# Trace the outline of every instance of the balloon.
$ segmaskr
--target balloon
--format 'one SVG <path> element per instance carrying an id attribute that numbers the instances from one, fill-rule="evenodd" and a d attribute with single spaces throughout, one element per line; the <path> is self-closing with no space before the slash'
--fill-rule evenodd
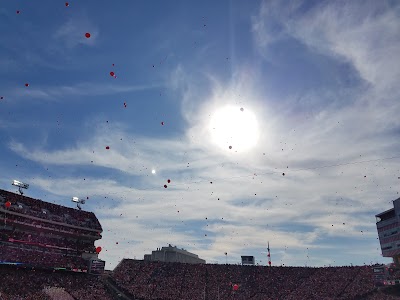
<path id="1" fill-rule="evenodd" d="M 113 77 L 115 74 L 112 70 L 110 73 L 110 77 L 111 75 Z"/>
<path id="2" fill-rule="evenodd" d="M 239 289 L 239 286 L 236 284 L 233 285 L 233 290 L 236 291 Z"/>
<path id="3" fill-rule="evenodd" d="M 111 148 L 108 146 L 106 146 L 106 149 L 109 150 Z"/>
<path id="4" fill-rule="evenodd" d="M 5 204 L 5 205 L 8 209 L 11 205 L 11 202 L 9 201 L 8 200 Z"/>
<path id="5" fill-rule="evenodd" d="M 85 33 L 85 37 L 88 38 L 90 38 L 91 34 L 89 33 Z"/>
<path id="6" fill-rule="evenodd" d="M 99 245 L 96 249 L 96 253 L 99 254 L 101 251 L 102 249 Z"/>

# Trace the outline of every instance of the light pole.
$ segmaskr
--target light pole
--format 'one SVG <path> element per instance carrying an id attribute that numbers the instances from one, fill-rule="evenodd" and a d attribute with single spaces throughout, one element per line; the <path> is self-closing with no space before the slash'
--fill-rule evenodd
<path id="1" fill-rule="evenodd" d="M 29 184 L 27 184 L 17 180 L 13 180 L 12 185 L 17 186 L 19 190 L 19 192 L 21 195 L 22 197 L 23 193 L 22 189 L 27 189 L 29 188 Z"/>
<path id="2" fill-rule="evenodd" d="M 83 199 L 81 199 L 77 197 L 72 197 L 72 202 L 76 203 L 79 210 L 81 210 L 82 209 L 80 205 L 81 203 L 82 205 L 85 204 L 85 200 Z"/>
<path id="3" fill-rule="evenodd" d="M 19 193 L 20 193 L 22 199 L 23 194 L 23 190 L 21 189 L 27 189 L 29 188 L 29 184 L 27 184 L 17 180 L 13 180 L 12 185 L 17 186 L 18 188 Z M 6 211 L 5 213 L 5 226 L 6 224 Z"/>

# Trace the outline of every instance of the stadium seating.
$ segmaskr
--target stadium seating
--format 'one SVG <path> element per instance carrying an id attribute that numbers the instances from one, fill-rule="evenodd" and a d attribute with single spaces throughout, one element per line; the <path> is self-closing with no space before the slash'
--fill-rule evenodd
<path id="1" fill-rule="evenodd" d="M 8 201 L 12 204 L 8 209 L 8 210 L 21 213 L 34 217 L 68 224 L 97 230 L 101 231 L 102 229 L 100 224 L 94 213 L 75 209 L 59 205 L 20 195 L 3 190 L 0 190 L 0 205 L 4 208 L 4 203 Z"/>
<path id="2" fill-rule="evenodd" d="M 274 267 L 206 264 L 192 264 L 149 262 L 125 259 L 115 268 L 112 277 L 113 282 L 134 299 L 200 299 L 257 299 L 262 300 L 273 299 L 368 299 L 364 297 L 375 297 L 376 290 L 373 284 L 371 266 L 311 268 L 303 267 Z M 236 283 L 240 287 L 235 292 L 233 287 Z"/>
<path id="3" fill-rule="evenodd" d="M 28 269 L 18 268 L 11 266 L 2 265 L 0 268 L 0 276 L 2 279 L 0 286 L 0 299 L 15 300 L 24 299 L 35 300 L 54 299 L 61 300 L 65 299 L 68 300 L 72 299 L 85 300 L 110 300 L 114 298 L 111 295 L 105 288 L 100 277 L 93 276 L 85 274 L 61 271 L 52 271 L 36 269 Z"/>

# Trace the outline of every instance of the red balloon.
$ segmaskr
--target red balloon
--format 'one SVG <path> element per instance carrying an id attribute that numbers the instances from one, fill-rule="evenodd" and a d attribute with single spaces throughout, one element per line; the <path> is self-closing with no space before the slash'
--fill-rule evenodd
<path id="1" fill-rule="evenodd" d="M 89 33 L 85 33 L 85 37 L 88 38 L 90 38 L 91 34 Z"/>
<path id="2" fill-rule="evenodd" d="M 25 83 L 25 86 L 28 87 L 29 85 L 29 83 Z"/>
<path id="3" fill-rule="evenodd" d="M 171 181 L 172 180 L 168 179 L 167 182 L 170 183 Z"/>
<path id="4" fill-rule="evenodd" d="M 6 208 L 9 208 L 11 206 L 11 202 L 9 201 L 8 200 L 5 204 Z"/>
<path id="5" fill-rule="evenodd" d="M 103 247 L 98 246 L 96 249 L 96 253 L 99 254 L 101 252 L 102 248 Z"/>
<path id="6" fill-rule="evenodd" d="M 115 74 L 112 70 L 110 73 L 110 76 L 114 77 Z"/>
<path id="7" fill-rule="evenodd" d="M 239 286 L 236 284 L 233 285 L 233 290 L 236 291 L 239 289 Z"/>
<path id="8" fill-rule="evenodd" d="M 68 7 L 69 5 L 68 1 L 67 3 L 66 1 L 65 6 Z"/>

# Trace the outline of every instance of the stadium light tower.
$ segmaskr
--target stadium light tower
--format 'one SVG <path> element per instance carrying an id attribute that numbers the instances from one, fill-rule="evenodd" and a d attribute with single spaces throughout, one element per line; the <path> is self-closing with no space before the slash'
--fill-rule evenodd
<path id="1" fill-rule="evenodd" d="M 22 189 L 27 189 L 29 188 L 29 184 L 27 184 L 17 180 L 13 180 L 12 185 L 17 186 L 19 190 L 19 192 L 21 195 L 22 197 L 23 193 Z"/>
<path id="2" fill-rule="evenodd" d="M 72 202 L 76 203 L 79 210 L 81 210 L 82 209 L 80 205 L 81 203 L 82 205 L 85 204 L 85 200 L 83 199 L 81 199 L 77 197 L 72 197 Z"/>

